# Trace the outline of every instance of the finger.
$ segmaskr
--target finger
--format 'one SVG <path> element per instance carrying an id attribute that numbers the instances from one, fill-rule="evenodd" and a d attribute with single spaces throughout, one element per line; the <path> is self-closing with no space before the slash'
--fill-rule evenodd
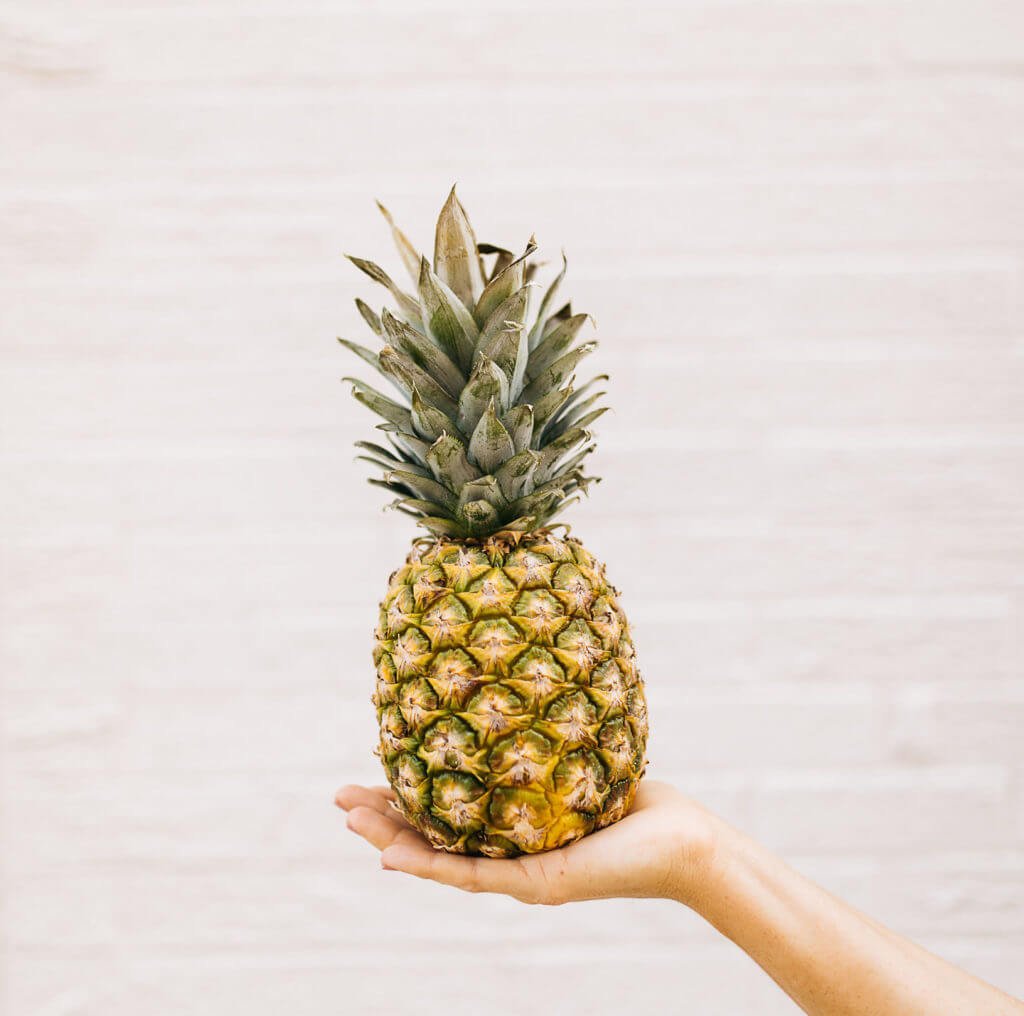
<path id="1" fill-rule="evenodd" d="M 390 845 L 411 839 L 414 843 L 422 840 L 402 821 L 382 814 L 371 808 L 359 805 L 353 808 L 348 814 L 347 827 L 365 839 L 378 849 L 382 850 Z"/>
<path id="2" fill-rule="evenodd" d="M 392 814 L 395 810 L 392 805 L 393 795 L 384 795 L 383 788 L 375 787 L 370 788 L 358 785 L 345 785 L 335 793 L 335 804 L 347 812 L 358 806 L 370 807 L 383 814 Z"/>
<path id="3" fill-rule="evenodd" d="M 382 852 L 381 861 L 383 868 L 400 871 L 470 892 L 484 892 L 508 895 L 530 902 L 555 902 L 546 898 L 544 888 L 531 873 L 530 865 L 517 860 L 506 860 L 463 856 L 435 850 L 425 843 L 413 844 L 402 842 L 388 847 Z"/>

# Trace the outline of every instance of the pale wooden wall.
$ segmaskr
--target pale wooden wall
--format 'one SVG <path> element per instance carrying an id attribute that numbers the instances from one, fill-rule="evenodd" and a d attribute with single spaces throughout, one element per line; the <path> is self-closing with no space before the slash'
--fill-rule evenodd
<path id="1" fill-rule="evenodd" d="M 381 196 L 422 243 L 453 179 L 484 238 L 518 246 L 533 229 L 550 257 L 568 247 L 570 292 L 596 317 L 617 413 L 601 422 L 600 484 L 574 524 L 623 590 L 651 693 L 653 775 L 676 782 L 890 925 L 1015 992 L 1024 993 L 1024 285 L 1024 6 L 1016 0 L 802 0 L 477 4 L 191 0 L 21 0 L 0 12 L 0 324 L 3 346 L 2 443 L 3 983 L 10 1016 L 488 1012 L 510 992 L 523 1012 L 778 1014 L 794 1010 L 753 964 L 679 907 L 628 901 L 540 911 L 379 874 L 372 851 L 346 833 L 329 800 L 338 782 L 377 779 L 368 654 L 376 601 L 412 533 L 399 516 L 384 516 L 349 447 L 373 422 L 337 381 L 354 367 L 333 336 L 359 332 L 351 298 L 368 286 L 338 255 L 348 249 L 395 264 L 371 198 Z"/>

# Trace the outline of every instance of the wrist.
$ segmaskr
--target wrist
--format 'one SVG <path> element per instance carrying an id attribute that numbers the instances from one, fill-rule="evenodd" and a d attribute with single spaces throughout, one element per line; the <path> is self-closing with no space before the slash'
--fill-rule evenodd
<path id="1" fill-rule="evenodd" d="M 701 809 L 695 817 L 692 813 L 686 816 L 684 835 L 677 837 L 669 897 L 702 914 L 719 890 L 720 879 L 725 870 L 735 832 L 729 825 L 712 813 Z"/>

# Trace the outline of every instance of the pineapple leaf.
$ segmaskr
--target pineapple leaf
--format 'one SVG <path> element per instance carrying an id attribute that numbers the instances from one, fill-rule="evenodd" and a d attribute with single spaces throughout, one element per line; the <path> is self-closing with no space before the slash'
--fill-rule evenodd
<path id="1" fill-rule="evenodd" d="M 575 392 L 572 398 L 566 400 L 552 419 L 548 422 L 548 432 L 565 423 L 571 424 L 577 420 L 598 400 L 608 393 L 602 390 L 581 401 L 576 400 L 580 392 Z"/>
<path id="2" fill-rule="evenodd" d="M 428 260 L 422 258 L 419 287 L 422 304 L 422 320 L 429 334 L 451 360 L 458 364 L 464 372 L 471 367 L 479 331 L 472 316 L 457 296 L 431 269 Z"/>
<path id="3" fill-rule="evenodd" d="M 404 233 L 396 225 L 391 214 L 385 206 L 378 199 L 377 206 L 391 230 L 392 236 L 401 259 L 414 284 L 418 282 L 420 259 L 420 255 Z"/>
<path id="4" fill-rule="evenodd" d="M 406 353 L 414 363 L 421 367 L 436 379 L 453 398 L 461 391 L 465 383 L 465 376 L 455 363 L 433 342 L 420 332 L 396 318 L 385 309 L 382 318 L 382 324 L 392 345 Z"/>
<path id="5" fill-rule="evenodd" d="M 508 328 L 497 334 L 482 355 L 491 360 L 501 369 L 508 381 L 509 402 L 515 402 L 522 389 L 528 354 L 527 336 L 524 327 L 511 321 Z"/>
<path id="6" fill-rule="evenodd" d="M 517 405 L 508 412 L 503 421 L 512 438 L 514 446 L 518 453 L 529 448 L 533 436 L 534 424 L 533 408 L 528 405 Z"/>
<path id="7" fill-rule="evenodd" d="M 564 389 L 555 388 L 545 394 L 533 405 L 534 429 L 534 442 L 538 441 L 542 437 L 544 427 L 548 420 L 553 417 L 557 410 L 569 400 L 573 393 L 572 378 Z"/>
<path id="8" fill-rule="evenodd" d="M 557 421 L 548 428 L 544 438 L 545 442 L 553 441 L 565 433 L 573 426 L 584 429 L 588 428 L 595 421 L 608 411 L 609 407 L 600 407 L 588 412 L 583 412 L 583 405 Z"/>
<path id="9" fill-rule="evenodd" d="M 538 374 L 523 391 L 520 401 L 527 402 L 532 402 L 536 397 L 557 387 L 567 377 L 578 362 L 597 348 L 598 344 L 594 341 L 581 344 L 568 352 Z"/>
<path id="10" fill-rule="evenodd" d="M 525 281 L 525 261 L 538 249 L 535 238 L 531 237 L 523 254 L 511 262 L 489 281 L 475 307 L 474 316 L 478 324 L 482 325 L 488 321 L 492 313 L 512 294 L 523 288 Z"/>
<path id="11" fill-rule="evenodd" d="M 354 353 L 376 370 L 381 372 L 381 366 L 378 354 L 367 348 L 359 344 L 337 336 L 337 340 L 340 344 Z"/>
<path id="12" fill-rule="evenodd" d="M 381 320 L 375 312 L 360 298 L 356 298 L 355 303 L 360 314 L 366 323 L 377 336 L 382 336 L 383 333 Z"/>
<path id="13" fill-rule="evenodd" d="M 539 307 L 536 321 L 530 332 L 529 341 L 531 352 L 539 343 L 543 335 L 546 322 L 546 315 L 553 300 L 564 279 L 567 269 L 567 260 L 563 249 L 562 254 L 562 268 L 558 275 L 551 283 L 546 290 Z"/>
<path id="14" fill-rule="evenodd" d="M 448 434 L 442 434 L 430 447 L 426 455 L 426 461 L 435 478 L 454 493 L 458 493 L 467 483 L 479 477 L 480 473 L 468 460 L 464 446 L 460 441 Z"/>
<path id="15" fill-rule="evenodd" d="M 487 243 L 478 243 L 477 248 L 478 252 L 482 255 L 488 255 L 492 254 L 496 255 L 494 262 L 489 273 L 485 273 L 488 282 L 494 278 L 510 264 L 515 258 L 514 253 L 508 249 Z"/>
<path id="16" fill-rule="evenodd" d="M 531 382 L 547 367 L 558 359 L 572 344 L 583 325 L 590 317 L 586 314 L 578 314 L 562 321 L 548 334 L 543 339 L 530 354 L 526 372 L 527 377 Z"/>
<path id="17" fill-rule="evenodd" d="M 540 449 L 540 460 L 536 474 L 538 480 L 545 483 L 554 473 L 555 467 L 562 456 L 581 442 L 589 439 L 591 435 L 586 431 L 579 428 L 573 428 Z"/>
<path id="18" fill-rule="evenodd" d="M 444 507 L 428 500 L 413 498 L 403 498 L 391 502 L 386 508 L 395 509 L 409 508 L 413 510 L 411 513 L 417 516 L 424 515 L 436 515 L 445 511 Z"/>
<path id="19" fill-rule="evenodd" d="M 396 428 L 394 432 L 388 432 L 388 438 L 403 457 L 420 465 L 426 465 L 426 455 L 430 447 L 429 443 L 409 432 L 400 431 Z M 410 424 L 409 431 L 412 429 Z"/>
<path id="20" fill-rule="evenodd" d="M 400 482 L 394 481 L 390 481 L 371 477 L 366 480 L 371 485 L 385 489 L 392 493 L 399 494 L 403 496 L 413 496 L 413 491 Z"/>
<path id="21" fill-rule="evenodd" d="M 458 433 L 458 426 L 443 412 L 423 399 L 414 386 L 411 395 L 412 402 L 411 419 L 413 428 L 419 436 L 429 441 L 433 442 L 444 433 Z"/>
<path id="22" fill-rule="evenodd" d="M 519 532 L 529 532 L 538 527 L 538 518 L 532 516 L 520 516 L 507 523 L 503 523 L 501 527 L 504 530 Z"/>
<path id="23" fill-rule="evenodd" d="M 396 500 L 387 505 L 385 505 L 383 510 L 386 511 L 390 509 L 400 512 L 415 519 L 421 518 L 420 513 L 406 508 L 400 500 Z"/>
<path id="24" fill-rule="evenodd" d="M 550 490 L 536 491 L 516 500 L 510 507 L 510 511 L 517 515 L 528 514 L 539 516 L 548 516 L 561 499 L 563 495 L 560 490 L 554 489 Z"/>
<path id="25" fill-rule="evenodd" d="M 406 470 L 396 469 L 386 474 L 385 480 L 390 482 L 396 479 L 417 496 L 443 506 L 446 511 L 453 511 L 457 506 L 457 501 L 453 494 L 441 484 L 433 479 Z"/>
<path id="26" fill-rule="evenodd" d="M 509 501 L 513 501 L 522 496 L 529 491 L 530 486 L 534 472 L 540 460 L 540 455 L 536 452 L 527 450 L 518 453 L 503 463 L 496 473 L 497 480 L 505 496 Z"/>
<path id="27" fill-rule="evenodd" d="M 578 388 L 574 390 L 560 407 L 556 416 L 567 412 L 569 408 L 577 404 L 582 396 L 597 383 L 605 382 L 609 380 L 609 375 L 605 374 L 595 375 L 595 376 L 587 381 Z M 593 401 L 593 397 L 588 400 L 588 404 Z"/>
<path id="28" fill-rule="evenodd" d="M 355 447 L 366 451 L 374 455 L 379 456 L 388 460 L 393 464 L 399 463 L 400 459 L 390 450 L 380 445 L 366 441 L 354 441 Z"/>
<path id="29" fill-rule="evenodd" d="M 356 378 L 346 377 L 342 381 L 351 384 L 353 397 L 390 422 L 400 428 L 411 429 L 412 421 L 409 409 L 390 399 L 375 389 Z"/>
<path id="30" fill-rule="evenodd" d="M 472 434 L 469 446 L 469 456 L 487 473 L 493 472 L 505 461 L 516 453 L 511 437 L 496 415 L 494 401 L 492 398 Z"/>
<path id="31" fill-rule="evenodd" d="M 436 227 L 434 257 L 434 270 L 466 308 L 473 308 L 484 287 L 483 270 L 473 229 L 453 187 L 442 209 Z"/>
<path id="32" fill-rule="evenodd" d="M 470 532 L 474 534 L 492 531 L 497 527 L 499 519 L 496 509 L 487 500 L 477 500 L 468 502 L 460 507 L 459 512 L 461 516 L 465 521 Z"/>
<path id="33" fill-rule="evenodd" d="M 379 355 L 379 363 L 381 372 L 396 380 L 399 387 L 409 395 L 415 390 L 430 404 L 448 416 L 455 417 L 458 412 L 458 404 L 431 375 L 413 362 L 409 357 L 390 346 L 385 346 Z"/>
<path id="34" fill-rule="evenodd" d="M 463 527 L 451 519 L 438 516 L 425 516 L 418 519 L 418 524 L 436 536 L 447 537 L 459 537 L 465 535 Z"/>
<path id="35" fill-rule="evenodd" d="M 481 330 L 477 346 L 478 351 L 486 350 L 494 338 L 512 323 L 523 326 L 527 317 L 530 292 L 533 286 L 525 285 L 513 293 L 494 310 Z"/>
<path id="36" fill-rule="evenodd" d="M 495 400 L 503 407 L 509 404 L 508 382 L 502 370 L 490 360 L 481 357 L 475 364 L 472 375 L 460 394 L 458 422 L 462 434 L 472 434 L 479 422 L 489 403 Z"/>
<path id="37" fill-rule="evenodd" d="M 462 506 L 474 501 L 485 501 L 498 509 L 506 508 L 508 502 L 495 476 L 491 475 L 485 475 L 477 478 L 465 484 L 459 494 L 459 502 Z"/>
<path id="38" fill-rule="evenodd" d="M 385 471 L 391 470 L 398 464 L 410 467 L 414 464 L 408 463 L 398 463 L 397 461 L 378 458 L 370 455 L 359 455 L 355 457 L 355 461 L 363 461 L 371 464 Z"/>
<path id="39" fill-rule="evenodd" d="M 394 298 L 403 316 L 411 322 L 419 322 L 421 318 L 420 307 L 416 300 L 399 288 L 385 271 L 374 263 L 367 260 L 350 255 L 345 255 L 348 260 L 372 279 L 387 288 Z"/>
<path id="40" fill-rule="evenodd" d="M 559 324 L 573 316 L 571 302 L 568 302 L 548 318 L 544 325 L 542 332 L 542 337 L 547 337 Z"/>
<path id="41" fill-rule="evenodd" d="M 559 468 L 560 471 L 554 477 L 556 480 L 561 477 L 569 475 L 577 471 L 585 458 L 594 451 L 596 446 L 593 444 L 589 444 L 565 462 Z"/>

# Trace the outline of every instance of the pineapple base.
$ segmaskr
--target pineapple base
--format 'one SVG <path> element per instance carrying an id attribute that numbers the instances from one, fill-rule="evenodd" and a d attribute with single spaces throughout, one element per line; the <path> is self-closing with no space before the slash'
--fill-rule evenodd
<path id="1" fill-rule="evenodd" d="M 402 814 L 436 847 L 458 853 L 506 857 L 558 848 L 627 815 L 646 765 L 647 708 L 628 623 L 602 565 L 574 538 L 542 530 L 533 533 L 501 532 L 482 540 L 424 539 L 415 542 L 405 564 L 391 576 L 375 637 L 376 690 L 373 699 L 380 725 L 379 754 Z"/>

